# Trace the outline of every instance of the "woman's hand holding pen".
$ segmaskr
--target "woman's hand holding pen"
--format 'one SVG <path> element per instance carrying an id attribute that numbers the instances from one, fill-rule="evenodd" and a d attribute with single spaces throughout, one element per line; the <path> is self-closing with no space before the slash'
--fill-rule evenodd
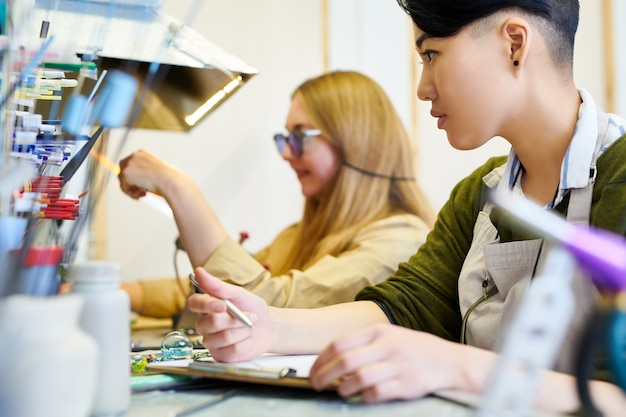
<path id="1" fill-rule="evenodd" d="M 198 320 L 196 326 L 196 331 L 203 336 L 203 344 L 217 361 L 232 362 L 252 359 L 270 350 L 272 333 L 270 311 L 265 301 L 243 288 L 226 283 L 208 273 L 202 268 L 196 268 L 195 277 L 205 294 L 195 294 L 189 297 L 188 306 L 191 311 L 198 314 Z M 228 310 L 224 300 L 228 300 L 245 313 L 253 321 L 253 326 L 249 327 L 231 314 Z"/>

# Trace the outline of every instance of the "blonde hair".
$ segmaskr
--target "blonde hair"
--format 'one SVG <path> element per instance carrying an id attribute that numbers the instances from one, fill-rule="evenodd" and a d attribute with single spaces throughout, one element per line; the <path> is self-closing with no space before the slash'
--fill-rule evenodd
<path id="1" fill-rule="evenodd" d="M 335 71 L 307 80 L 294 91 L 292 97 L 300 96 L 313 126 L 323 132 L 321 139 L 328 140 L 336 147 L 343 161 L 364 170 L 384 176 L 404 178 L 400 180 L 373 176 L 342 165 L 330 186 L 323 194 L 306 200 L 302 219 L 297 226 L 297 237 L 283 265 L 274 265 L 273 274 L 280 274 L 292 269 L 305 269 L 326 255 L 336 255 L 346 250 L 357 233 L 365 226 L 375 221 L 400 213 L 416 214 L 430 227 L 434 221 L 434 212 L 415 180 L 405 180 L 415 177 L 414 160 L 415 156 L 402 122 L 385 92 L 374 80 L 360 73 L 351 71 Z"/>

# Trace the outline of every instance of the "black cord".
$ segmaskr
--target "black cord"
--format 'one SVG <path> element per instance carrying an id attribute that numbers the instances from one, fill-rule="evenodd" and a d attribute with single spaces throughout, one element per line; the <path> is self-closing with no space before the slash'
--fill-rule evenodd
<path id="1" fill-rule="evenodd" d="M 185 251 L 181 243 L 180 238 L 175 239 L 175 248 L 173 258 L 173 264 L 177 283 L 180 290 L 184 297 L 186 297 L 189 295 L 185 290 L 182 283 L 181 277 L 179 272 L 177 259 L 179 251 Z"/>
<path id="2" fill-rule="evenodd" d="M 581 406 L 578 412 L 573 415 L 584 417 L 603 417 L 602 412 L 598 410 L 594 403 L 589 390 L 589 384 L 594 372 L 593 360 L 598 350 L 599 343 L 605 330 L 605 325 L 607 321 L 607 315 L 604 310 L 596 306 L 590 320 L 586 324 L 585 328 L 580 341 L 576 364 L 576 384 Z"/>
<path id="3" fill-rule="evenodd" d="M 382 174 L 367 170 L 353 165 L 347 162 L 348 161 L 343 161 L 343 165 L 353 170 L 368 176 L 379 178 L 387 179 L 397 181 L 416 181 L 416 177 L 402 177 L 390 175 Z"/>

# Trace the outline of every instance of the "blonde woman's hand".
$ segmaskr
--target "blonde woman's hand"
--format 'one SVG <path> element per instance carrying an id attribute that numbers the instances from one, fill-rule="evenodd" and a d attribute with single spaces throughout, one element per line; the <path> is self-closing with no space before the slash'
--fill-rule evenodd
<path id="1" fill-rule="evenodd" d="M 167 197 L 168 190 L 175 186 L 176 183 L 184 183 L 186 174 L 147 151 L 140 150 L 133 153 L 120 161 L 120 170 L 118 177 L 122 191 L 131 197 L 136 199 L 145 196 L 148 191 L 162 196 Z"/>
<path id="2" fill-rule="evenodd" d="M 268 351 L 272 341 L 272 322 L 269 308 L 264 300 L 244 288 L 226 283 L 215 277 L 202 268 L 197 268 L 194 275 L 200 286 L 206 294 L 194 294 L 189 297 L 187 306 L 190 310 L 198 314 L 196 330 L 203 338 L 203 344 L 216 360 L 224 362 L 234 362 L 252 359 Z M 249 327 L 230 314 L 227 309 L 223 299 L 228 299 L 253 321 L 253 326 Z"/>

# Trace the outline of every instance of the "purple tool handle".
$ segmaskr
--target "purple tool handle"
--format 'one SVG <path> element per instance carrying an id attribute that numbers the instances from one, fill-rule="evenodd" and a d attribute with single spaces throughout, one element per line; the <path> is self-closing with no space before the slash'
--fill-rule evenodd
<path id="1" fill-rule="evenodd" d="M 562 243 L 575 257 L 582 268 L 592 275 L 592 279 L 598 288 L 613 291 L 622 291 L 626 289 L 626 240 L 619 235 L 598 229 L 589 229 L 576 226 L 571 228 L 570 233 Z"/>

